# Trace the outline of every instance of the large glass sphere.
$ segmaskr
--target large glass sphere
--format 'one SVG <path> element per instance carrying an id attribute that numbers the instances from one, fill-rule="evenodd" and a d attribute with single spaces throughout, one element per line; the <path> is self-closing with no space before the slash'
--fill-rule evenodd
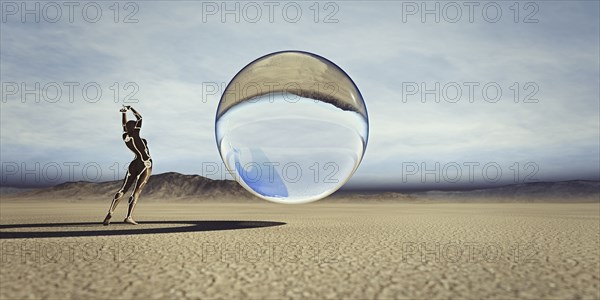
<path id="1" fill-rule="evenodd" d="M 305 203 L 321 199 L 333 193 L 349 180 L 361 162 L 368 140 L 368 118 L 366 106 L 356 85 L 344 71 L 332 62 L 318 55 L 297 51 L 275 52 L 259 58 L 240 70 L 223 92 L 216 114 L 216 141 L 221 156 L 228 170 L 241 185 L 256 196 L 270 201 L 282 203 Z"/>

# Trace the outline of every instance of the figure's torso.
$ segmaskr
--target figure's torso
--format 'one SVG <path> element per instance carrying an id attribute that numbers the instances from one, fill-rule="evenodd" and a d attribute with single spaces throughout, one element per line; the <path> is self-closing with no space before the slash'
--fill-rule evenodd
<path id="1" fill-rule="evenodd" d="M 131 136 L 127 133 L 123 133 L 122 137 L 126 145 L 134 154 L 136 159 L 146 160 L 150 159 L 149 148 L 148 148 L 146 139 L 141 138 L 138 136 Z"/>

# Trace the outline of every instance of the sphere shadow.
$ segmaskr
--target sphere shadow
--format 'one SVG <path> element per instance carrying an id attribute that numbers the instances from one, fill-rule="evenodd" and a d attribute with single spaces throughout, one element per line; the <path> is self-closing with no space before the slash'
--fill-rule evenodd
<path id="1" fill-rule="evenodd" d="M 33 228 L 59 228 L 63 230 L 29 231 L 0 231 L 0 239 L 37 238 L 83 237 L 98 236 L 110 236 L 133 235 L 175 233 L 230 230 L 247 229 L 269 227 L 285 225 L 286 223 L 282 222 L 262 221 L 249 221 L 217 220 L 195 221 L 183 220 L 185 221 L 142 221 L 137 225 L 124 224 L 123 222 L 114 222 L 109 226 L 105 226 L 98 222 L 51 223 L 27 224 L 6 224 L 0 225 L 0 230 L 10 229 Z M 186 226 L 150 228 L 144 228 L 144 225 L 168 225 L 171 224 L 181 224 Z M 69 231 L 68 227 L 82 227 L 89 228 L 92 230 L 77 230 Z M 124 227 L 128 229 L 119 229 Z M 94 228 L 103 228 L 102 230 Z"/>

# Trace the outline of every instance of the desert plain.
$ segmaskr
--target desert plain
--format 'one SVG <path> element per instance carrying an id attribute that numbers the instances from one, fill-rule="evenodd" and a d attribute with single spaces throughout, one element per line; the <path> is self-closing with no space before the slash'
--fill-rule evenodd
<path id="1" fill-rule="evenodd" d="M 8 199 L 0 201 L 0 299 L 163 299 L 186 298 L 249 299 L 307 298 L 312 299 L 450 299 L 600 299 L 600 205 L 596 203 L 480 203 L 376 202 L 359 203 L 325 200 L 303 205 L 274 204 L 258 199 L 244 203 L 140 200 L 134 216 L 141 224 L 136 226 L 123 223 L 127 203 L 120 204 L 109 227 L 101 224 L 110 201 L 87 201 Z"/>

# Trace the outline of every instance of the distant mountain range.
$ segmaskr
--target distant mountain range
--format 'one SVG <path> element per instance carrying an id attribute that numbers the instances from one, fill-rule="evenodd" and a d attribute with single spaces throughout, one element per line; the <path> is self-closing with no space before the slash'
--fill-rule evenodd
<path id="1" fill-rule="evenodd" d="M 465 191 L 431 191 L 411 194 L 414 196 L 434 200 L 445 200 L 453 202 L 461 201 L 468 202 L 472 202 L 478 200 L 482 201 L 531 202 L 600 202 L 600 181 L 572 180 L 574 181 L 546 182 L 537 182 L 517 184 L 498 187 Z"/>
<path id="2" fill-rule="evenodd" d="M 345 201 L 358 202 L 362 201 L 377 202 L 410 202 L 417 201 L 446 202 L 600 202 L 600 181 L 592 181 L 576 180 L 574 181 L 525 183 L 498 187 L 465 191 L 434 191 L 410 193 L 390 192 L 337 192 L 328 197 L 323 201 Z M 213 180 L 197 175 L 185 175 L 173 172 L 152 175 L 142 193 L 142 197 L 151 201 L 172 200 L 243 202 L 253 202 L 259 199 L 247 191 L 236 182 L 231 180 Z M 94 200 L 104 200 L 111 199 L 122 184 L 121 180 L 98 183 L 86 182 L 69 182 L 47 188 L 23 190 L 3 187 L 0 192 L 3 199 Z"/>
<path id="3" fill-rule="evenodd" d="M 169 172 L 151 176 L 148 182 L 142 192 L 141 197 L 159 200 L 178 199 L 216 199 L 221 198 L 250 199 L 254 196 L 247 191 L 236 182 L 229 180 L 213 180 L 197 175 L 185 175 L 173 172 Z M 52 187 L 30 190 L 18 193 L 4 193 L 3 198 L 34 198 L 86 200 L 89 199 L 111 199 L 122 185 L 123 180 L 96 183 L 84 181 L 63 183 Z M 133 186 L 126 195 L 128 197 L 133 190 Z"/>

